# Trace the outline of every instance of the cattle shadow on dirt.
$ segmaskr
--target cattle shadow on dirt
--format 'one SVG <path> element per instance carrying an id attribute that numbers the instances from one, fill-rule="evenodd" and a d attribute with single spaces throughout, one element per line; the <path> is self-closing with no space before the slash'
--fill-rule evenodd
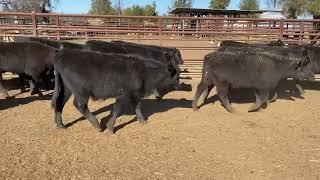
<path id="1" fill-rule="evenodd" d="M 23 93 L 26 92 L 30 92 L 30 90 L 28 82 L 26 80 L 22 80 L 18 78 L 14 78 L 10 79 L 6 79 L 1 81 L 3 85 L 7 91 L 15 90 L 19 90 L 24 89 Z M 54 83 L 50 83 L 47 85 L 43 83 L 38 83 L 40 89 L 43 91 L 53 90 L 54 88 Z M 20 94 L 15 94 L 18 95 Z"/>
<path id="2" fill-rule="evenodd" d="M 160 100 L 152 99 L 143 99 L 142 102 L 142 107 L 141 109 L 144 116 L 147 120 L 152 115 L 156 113 L 162 113 L 174 108 L 190 108 L 191 110 L 191 105 L 192 101 L 191 100 L 181 99 L 180 100 L 174 99 L 164 99 Z M 110 111 L 110 114 L 106 117 L 102 118 L 100 123 L 102 128 L 102 129 L 106 129 L 106 125 L 110 117 L 111 112 L 112 114 L 113 104 L 109 105 L 101 108 L 93 112 L 95 116 L 102 113 L 109 111 Z M 122 108 L 122 113 L 118 116 L 125 115 L 135 115 L 133 106 L 127 106 L 124 108 Z M 136 121 L 137 121 L 136 116 L 135 118 L 125 123 L 121 124 L 116 127 L 115 128 L 115 132 L 116 131 Z M 69 127 L 85 119 L 84 117 L 81 117 L 67 124 L 66 123 L 66 127 Z"/>
<path id="3" fill-rule="evenodd" d="M 301 82 L 302 87 L 306 90 L 315 90 L 320 91 L 320 84 L 319 80 L 317 81 L 305 81 Z"/>
<path id="4" fill-rule="evenodd" d="M 278 94 L 278 99 L 282 99 L 291 101 L 295 101 L 295 98 L 300 99 L 304 99 L 304 97 L 300 95 L 296 88 L 295 83 L 295 81 L 291 80 L 281 80 L 276 90 Z M 254 89 L 248 88 L 239 88 L 237 89 L 231 89 L 230 93 L 229 94 L 229 98 L 231 103 L 237 103 L 241 104 L 250 103 L 254 103 L 255 101 Z M 319 82 L 303 81 L 305 82 L 301 82 L 302 87 L 306 90 L 320 90 Z M 213 90 L 209 95 L 207 101 L 206 99 L 205 103 L 200 105 L 200 108 L 208 104 L 213 103 L 213 104 L 217 101 L 219 101 L 219 97 L 217 95 L 215 90 Z M 274 95 L 275 91 L 271 91 L 273 92 L 270 92 L 270 98 Z"/>
<path id="5" fill-rule="evenodd" d="M 18 78 L 11 78 L 13 79 L 9 79 L 1 80 L 1 81 L 6 90 L 10 91 L 11 90 L 19 90 L 24 87 L 26 87 L 27 83 L 23 81 L 22 81 Z"/>
<path id="6" fill-rule="evenodd" d="M 51 92 L 50 94 L 49 94 L 42 96 L 36 96 L 38 95 L 32 96 L 21 98 L 17 98 L 13 96 L 9 98 L 5 99 L 0 99 L 0 110 L 3 110 L 15 107 L 21 105 L 23 105 L 31 103 L 35 101 L 44 100 L 50 100 L 52 96 Z"/>

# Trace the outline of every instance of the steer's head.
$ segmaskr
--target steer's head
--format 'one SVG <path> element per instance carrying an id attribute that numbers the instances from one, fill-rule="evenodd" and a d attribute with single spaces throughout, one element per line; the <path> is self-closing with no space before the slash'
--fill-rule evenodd
<path id="1" fill-rule="evenodd" d="M 157 88 L 159 90 L 162 92 L 169 92 L 173 90 L 177 90 L 180 89 L 180 79 L 179 81 L 180 75 L 180 68 L 176 68 L 176 67 L 171 65 L 167 65 L 167 67 L 164 74 L 163 75 L 162 79 Z"/>
<path id="2" fill-rule="evenodd" d="M 304 59 L 303 57 L 301 60 L 297 61 L 296 66 L 295 78 L 296 78 L 301 81 L 306 79 L 311 81 L 315 80 L 314 72 L 313 68 L 313 64 L 311 60 L 307 54 Z"/>

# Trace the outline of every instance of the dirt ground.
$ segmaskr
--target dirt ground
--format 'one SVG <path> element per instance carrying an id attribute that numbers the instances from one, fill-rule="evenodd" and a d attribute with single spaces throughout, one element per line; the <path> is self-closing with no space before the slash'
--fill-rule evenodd
<path id="1" fill-rule="evenodd" d="M 318 83 L 305 83 L 306 90 L 305 99 L 298 98 L 292 89 L 294 84 L 289 81 L 283 82 L 279 92 L 279 99 L 261 112 L 253 113 L 247 113 L 247 109 L 253 101 L 253 93 L 249 90 L 238 90 L 231 93 L 233 105 L 238 111 L 234 114 L 230 114 L 223 108 L 215 95 L 215 90 L 211 93 L 207 103 L 196 112 L 191 109 L 191 103 L 198 80 L 185 81 L 193 86 L 193 92 L 185 92 L 181 91 L 169 93 L 159 102 L 152 97 L 143 101 L 143 112 L 148 118 L 148 125 L 140 125 L 131 114 L 121 116 L 116 122 L 117 130 L 115 135 L 109 135 L 95 131 L 88 121 L 83 119 L 79 112 L 73 106 L 70 99 L 63 113 L 64 122 L 69 126 L 64 130 L 55 129 L 54 115 L 50 105 L 50 96 L 41 97 L 35 96 L 29 97 L 29 93 L 19 94 L 19 90 L 8 91 L 10 95 L 17 94 L 16 99 L 6 100 L 0 98 L 0 179 L 11 178 L 50 179 L 176 179 L 320 179 L 320 111 L 320 92 Z M 97 116 L 104 127 L 112 106 L 113 100 L 90 102 L 90 108 Z"/>

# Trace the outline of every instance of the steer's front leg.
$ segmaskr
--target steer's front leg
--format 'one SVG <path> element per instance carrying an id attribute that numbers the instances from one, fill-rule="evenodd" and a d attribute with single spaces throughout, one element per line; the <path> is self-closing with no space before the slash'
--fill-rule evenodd
<path id="1" fill-rule="evenodd" d="M 147 122 L 144 117 L 141 111 L 141 102 L 138 102 L 135 109 L 136 114 L 137 118 L 141 124 L 146 124 Z"/>

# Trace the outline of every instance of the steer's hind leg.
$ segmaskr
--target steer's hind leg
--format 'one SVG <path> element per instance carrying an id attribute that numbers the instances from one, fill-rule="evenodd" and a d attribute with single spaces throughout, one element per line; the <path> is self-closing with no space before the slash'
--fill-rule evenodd
<path id="1" fill-rule="evenodd" d="M 114 132 L 114 126 L 116 119 L 118 116 L 121 110 L 121 107 L 122 103 L 120 98 L 117 98 L 113 108 L 111 118 L 109 120 L 107 124 L 107 128 L 106 133 L 113 134 Z"/>
<path id="2" fill-rule="evenodd" d="M 6 98 L 10 97 L 9 96 L 8 92 L 7 91 L 3 86 L 2 84 L 2 80 L 0 80 L 0 94 L 1 94 Z"/>
<path id="3" fill-rule="evenodd" d="M 57 128 L 65 128 L 65 127 L 62 121 L 62 112 L 64 107 L 66 103 L 69 99 L 71 95 L 72 94 L 70 90 L 64 87 L 60 87 L 62 88 L 57 96 L 58 97 L 53 99 L 55 99 L 55 102 L 53 102 L 54 106 L 53 107 L 55 111 L 55 120 Z"/>
<path id="4" fill-rule="evenodd" d="M 24 75 L 19 75 L 20 89 L 21 93 L 23 93 L 27 91 L 25 87 L 26 77 L 22 76 Z"/>
<path id="5" fill-rule="evenodd" d="M 269 91 L 268 89 L 259 89 L 261 90 L 256 90 L 255 92 L 256 100 L 255 104 L 250 107 L 248 111 L 250 112 L 254 112 L 259 110 L 264 103 L 266 103 L 266 105 L 268 105 Z"/>
<path id="6" fill-rule="evenodd" d="M 74 104 L 77 109 L 82 113 L 84 117 L 88 119 L 91 124 L 99 131 L 101 132 L 102 130 L 100 125 L 98 121 L 94 115 L 89 111 L 87 103 L 88 103 L 89 98 L 87 97 L 83 97 L 76 95 L 75 94 Z"/>
<path id="7" fill-rule="evenodd" d="M 193 109 L 196 110 L 198 109 L 198 101 L 200 97 L 203 93 L 208 87 L 207 83 L 206 83 L 202 80 L 197 87 L 197 88 L 192 104 Z"/>
<path id="8" fill-rule="evenodd" d="M 30 86 L 30 91 L 32 96 L 33 95 L 38 94 L 39 96 L 43 96 L 43 95 L 38 85 L 35 80 L 31 79 L 29 79 L 27 80 Z"/>
<path id="9" fill-rule="evenodd" d="M 296 87 L 300 96 L 301 96 L 305 93 L 303 87 L 301 86 L 301 82 L 297 80 L 296 83 Z"/>
<path id="10" fill-rule="evenodd" d="M 214 84 L 209 84 L 207 89 L 203 92 L 202 97 L 201 96 L 199 104 L 201 104 L 205 103 L 205 102 L 207 99 L 210 92 L 214 87 Z"/>
<path id="11" fill-rule="evenodd" d="M 229 90 L 229 85 L 225 84 L 220 84 L 222 85 L 217 86 L 217 94 L 219 97 L 222 104 L 226 109 L 228 112 L 233 113 L 235 111 L 232 107 L 230 103 L 228 98 Z"/>

